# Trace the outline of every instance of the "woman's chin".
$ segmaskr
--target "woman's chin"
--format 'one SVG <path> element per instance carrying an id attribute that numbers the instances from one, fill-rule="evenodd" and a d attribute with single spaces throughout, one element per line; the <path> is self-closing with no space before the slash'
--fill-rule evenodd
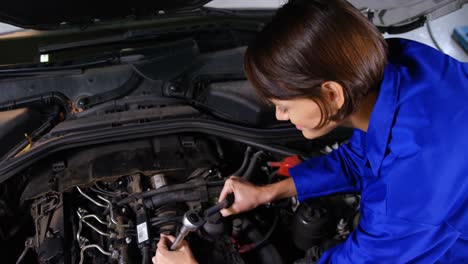
<path id="1" fill-rule="evenodd" d="M 308 139 L 314 139 L 318 137 L 319 136 L 315 133 L 310 133 L 312 132 L 305 130 L 307 129 L 302 129 L 301 131 L 304 137 Z"/>
<path id="2" fill-rule="evenodd" d="M 321 129 L 319 130 L 310 131 L 309 129 L 304 128 L 303 127 L 301 131 L 303 135 L 303 136 L 308 139 L 315 139 L 319 137 L 323 136 L 330 132 L 331 131 Z"/>

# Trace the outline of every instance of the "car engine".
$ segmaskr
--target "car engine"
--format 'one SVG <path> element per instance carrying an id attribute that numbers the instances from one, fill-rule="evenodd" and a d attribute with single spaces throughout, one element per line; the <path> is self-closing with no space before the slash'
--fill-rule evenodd
<path id="1" fill-rule="evenodd" d="M 225 180 L 231 175 L 237 175 L 256 184 L 267 184 L 284 179 L 275 166 L 284 156 L 243 144 L 205 135 L 192 133 L 162 136 L 68 150 L 53 155 L 34 165 L 23 174 L 29 180 L 19 198 L 19 204 L 29 208 L 30 215 L 24 216 L 23 234 L 26 238 L 25 246 L 18 263 L 149 263 L 156 252 L 156 245 L 162 233 L 176 236 L 182 226 L 182 217 L 186 211 L 193 210 L 200 213 L 216 203 Z M 341 194 L 300 203 L 294 198 L 281 200 L 261 206 L 250 212 L 223 218 L 219 212 L 209 217 L 201 228 L 186 237 L 196 259 L 201 263 L 290 263 L 306 255 L 317 258 L 327 248 L 343 241 L 358 223 L 359 196 L 355 194 Z"/>
<path id="2" fill-rule="evenodd" d="M 2 81 L 0 87 L 7 91 L 0 106 L 0 119 L 7 120 L 2 127 L 0 153 L 0 250 L 5 252 L 2 263 L 82 264 L 87 263 L 151 263 L 161 234 L 177 235 L 181 231 L 184 214 L 189 211 L 204 217 L 202 226 L 185 237 L 197 261 L 201 263 L 292 263 L 301 258 L 317 259 L 324 250 L 343 241 L 359 222 L 359 195 L 352 193 L 312 199 L 301 203 L 294 197 L 262 205 L 251 211 L 224 218 L 219 212 L 206 218 L 205 211 L 215 205 L 226 180 L 233 174 L 256 185 L 264 185 L 283 180 L 288 177 L 281 163 L 294 154 L 298 160 L 330 152 L 347 139 L 352 131 L 338 130 L 316 140 L 305 140 L 300 132 L 288 123 L 275 120 L 275 109 L 256 96 L 243 71 L 243 61 L 246 45 L 258 29 L 259 22 L 254 20 L 247 31 L 241 23 L 232 28 L 227 24 L 208 24 L 196 29 L 189 22 L 185 31 L 159 38 L 151 46 L 137 47 L 137 43 L 130 43 L 119 51 L 119 60 L 110 59 L 103 65 L 88 67 L 82 71 L 50 76 L 33 76 L 19 80 L 11 78 Z"/>

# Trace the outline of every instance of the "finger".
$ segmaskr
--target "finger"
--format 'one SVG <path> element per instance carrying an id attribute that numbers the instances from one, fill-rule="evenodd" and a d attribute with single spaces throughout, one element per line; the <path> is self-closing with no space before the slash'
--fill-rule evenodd
<path id="1" fill-rule="evenodd" d="M 152 263 L 154 264 L 158 263 L 156 261 L 156 257 L 155 255 L 152 259 Z"/>
<path id="2" fill-rule="evenodd" d="M 222 209 L 220 212 L 223 217 L 227 217 L 228 216 L 232 214 L 227 210 L 226 209 Z"/>
<path id="3" fill-rule="evenodd" d="M 226 217 L 236 213 L 236 212 L 233 208 L 232 206 L 226 209 L 222 209 L 220 212 L 223 217 Z"/>
<path id="4" fill-rule="evenodd" d="M 218 201 L 219 202 L 223 201 L 229 193 L 233 192 L 232 187 L 232 181 L 233 180 L 230 179 L 226 180 L 223 188 L 220 194 Z"/>
<path id="5" fill-rule="evenodd" d="M 169 242 L 172 244 L 175 240 L 176 238 L 174 236 L 170 235 L 165 235 L 163 236 L 167 239 L 165 240 Z"/>
<path id="6" fill-rule="evenodd" d="M 181 246 L 179 249 L 179 251 L 185 252 L 186 253 L 190 253 L 191 255 L 191 250 L 189 245 L 187 241 L 183 240 L 185 241 L 182 241 Z"/>
<path id="7" fill-rule="evenodd" d="M 158 249 L 159 252 L 159 250 L 166 251 L 168 250 L 166 236 L 161 235 L 160 238 L 160 239 L 157 245 Z"/>

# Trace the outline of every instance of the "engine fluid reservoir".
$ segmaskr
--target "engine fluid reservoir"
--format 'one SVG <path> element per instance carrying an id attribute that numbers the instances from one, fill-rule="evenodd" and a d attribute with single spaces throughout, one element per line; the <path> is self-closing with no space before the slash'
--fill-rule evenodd
<path id="1" fill-rule="evenodd" d="M 315 245 L 320 244 L 323 239 L 326 238 L 330 231 L 332 223 L 329 211 L 320 200 L 313 200 L 301 203 L 292 219 L 291 228 L 293 241 L 296 247 L 305 251 Z"/>

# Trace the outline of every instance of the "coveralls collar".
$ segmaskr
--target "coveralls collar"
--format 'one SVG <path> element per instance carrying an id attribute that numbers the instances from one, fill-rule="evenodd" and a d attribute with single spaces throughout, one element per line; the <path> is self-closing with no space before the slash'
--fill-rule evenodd
<path id="1" fill-rule="evenodd" d="M 366 148 L 367 158 L 374 176 L 378 177 L 381 165 L 386 153 L 385 153 L 390 140 L 390 132 L 394 122 L 396 110 L 399 87 L 400 79 L 399 68 L 395 65 L 389 62 L 384 69 L 384 75 L 380 87 L 379 94 L 371 114 L 367 133 L 366 134 Z"/>

